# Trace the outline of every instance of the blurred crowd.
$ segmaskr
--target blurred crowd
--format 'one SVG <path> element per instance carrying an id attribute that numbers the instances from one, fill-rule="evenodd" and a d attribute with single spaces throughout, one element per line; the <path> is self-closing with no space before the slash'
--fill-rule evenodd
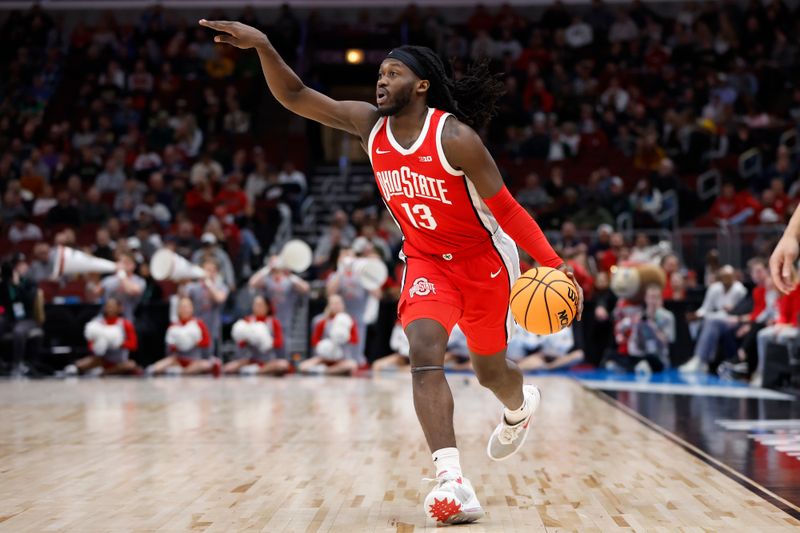
<path id="1" fill-rule="evenodd" d="M 67 28 L 63 19 L 37 6 L 25 12 L 11 12 L 3 24 L 4 46 L 0 53 L 0 249 L 18 252 L 5 266 L 3 284 L 19 283 L 20 274 L 41 286 L 46 302 L 70 293 L 83 302 L 101 303 L 129 321 L 132 307 L 171 298 L 174 324 L 218 306 L 220 315 L 202 317 L 210 352 L 223 327 L 239 320 L 264 323 L 279 293 L 345 298 L 341 305 L 333 299 L 307 333 L 319 342 L 332 331 L 343 341 L 347 320 L 332 323 L 343 307 L 353 321 L 353 362 L 364 366 L 364 344 L 376 300 L 396 298 L 401 278 L 397 257 L 401 237 L 373 195 L 339 210 L 317 230 L 313 266 L 302 278 L 274 264 L 279 245 L 303 216 L 301 207 L 311 188 L 310 163 L 269 151 L 275 135 L 256 118 L 265 90 L 256 56 L 212 43 L 210 33 L 182 15 L 157 6 L 142 12 L 133 22 L 117 20 L 112 13 Z M 612 320 L 616 302 L 608 283 L 612 267 L 626 261 L 660 263 L 667 275 L 661 298 L 674 302 L 705 291 L 729 273 L 712 252 L 700 270 L 644 234 L 615 231 L 623 218 L 635 229 L 746 225 L 781 227 L 799 199 L 797 123 L 800 118 L 797 59 L 800 12 L 779 1 L 686 3 L 662 13 L 639 1 L 612 7 L 597 0 L 586 6 L 552 5 L 532 14 L 507 5 L 491 10 L 480 5 L 462 22 L 452 22 L 446 13 L 413 5 L 388 19 L 364 9 L 352 23 L 333 22 L 317 11 L 301 17 L 286 6 L 267 17 L 251 8 L 239 13 L 212 13 L 212 18 L 232 18 L 265 29 L 285 59 L 320 89 L 317 53 L 335 42 L 427 44 L 451 60 L 457 77 L 474 61 L 487 60 L 505 76 L 507 92 L 484 136 L 517 198 L 546 229 L 557 231 L 556 247 L 576 270 L 600 322 Z M 51 281 L 54 245 L 69 246 L 121 265 L 115 286 L 95 275 Z M 207 279 L 177 286 L 154 282 L 147 266 L 152 255 L 165 246 L 209 271 Z M 337 281 L 353 257 L 380 256 L 392 274 L 383 290 L 371 291 Z M 578 363 L 583 338 L 601 333 L 583 331 L 557 350 Z M 179 358 L 150 369 L 152 373 L 175 367 L 221 372 L 226 361 L 188 368 Z M 256 287 L 252 279 L 270 261 L 275 288 Z M 762 283 L 751 266 L 731 275 L 751 288 Z M 18 321 L 10 301 L 3 304 L 4 332 L 12 331 Z M 267 328 L 273 351 L 295 326 L 284 322 L 282 332 Z M 699 325 L 701 344 L 725 337 Z M 606 348 L 614 352 L 619 339 L 610 325 Z M 333 351 L 340 360 L 348 352 L 340 342 Z M 257 288 L 268 298 L 255 309 Z M 71 293 L 65 287 L 75 281 L 81 286 Z M 650 307 L 660 308 L 653 291 Z M 33 308 L 19 316 L 33 319 Z"/>

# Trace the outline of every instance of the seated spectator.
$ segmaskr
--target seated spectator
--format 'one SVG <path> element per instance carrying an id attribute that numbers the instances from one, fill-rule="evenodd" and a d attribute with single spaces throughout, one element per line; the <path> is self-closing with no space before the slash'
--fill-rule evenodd
<path id="1" fill-rule="evenodd" d="M 111 235 L 108 229 L 104 227 L 97 228 L 95 235 L 95 243 L 91 246 L 92 255 L 104 259 L 113 260 L 115 252 L 116 246 L 115 242 L 111 239 Z"/>
<path id="2" fill-rule="evenodd" d="M 122 190 L 127 178 L 122 165 L 118 161 L 115 157 L 109 157 L 106 162 L 104 169 L 96 178 L 94 185 L 101 193 L 115 193 Z"/>
<path id="3" fill-rule="evenodd" d="M 231 334 L 233 340 L 237 343 L 235 359 L 225 364 L 222 371 L 226 374 L 238 373 L 246 375 L 262 374 L 267 375 L 282 375 L 290 370 L 289 360 L 279 357 L 279 352 L 283 346 L 283 334 L 280 322 L 275 318 L 270 303 L 262 296 L 258 295 L 253 299 L 252 308 L 252 314 L 239 320 L 234 323 Z"/>
<path id="4" fill-rule="evenodd" d="M 729 224 L 734 225 L 745 223 L 754 218 L 760 209 L 758 202 L 748 191 L 737 192 L 735 185 L 731 182 L 725 182 L 722 187 L 721 192 L 712 205 L 710 211 L 710 215 L 715 222 L 721 225 Z"/>
<path id="5" fill-rule="evenodd" d="M 80 225 L 81 221 L 80 211 L 71 201 L 69 191 L 62 189 L 57 196 L 57 204 L 49 210 L 46 218 L 48 225 L 68 225 L 76 227 Z"/>
<path id="6" fill-rule="evenodd" d="M 535 172 L 530 172 L 526 177 L 525 182 L 525 186 L 516 193 L 515 197 L 520 204 L 535 211 L 539 208 L 548 205 L 552 200 L 541 185 L 539 175 Z"/>
<path id="7" fill-rule="evenodd" d="M 634 226 L 638 228 L 651 228 L 656 226 L 663 207 L 663 198 L 659 190 L 653 187 L 652 181 L 646 178 L 638 181 L 635 189 L 629 198 L 633 209 L 634 217 Z"/>
<path id="8" fill-rule="evenodd" d="M 50 245 L 46 242 L 39 242 L 33 247 L 32 259 L 28 270 L 27 277 L 37 283 L 50 278 L 52 273 L 53 267 L 50 260 Z"/>
<path id="9" fill-rule="evenodd" d="M 32 207 L 32 215 L 35 217 L 39 217 L 46 216 L 50 209 L 56 205 L 57 201 L 54 195 L 54 191 L 52 185 L 46 184 L 43 189 L 43 191 L 35 200 Z"/>
<path id="10" fill-rule="evenodd" d="M 99 189 L 95 187 L 91 187 L 87 190 L 85 201 L 79 205 L 82 223 L 87 224 L 102 224 L 106 222 L 111 215 L 109 207 L 102 200 Z"/>
<path id="11" fill-rule="evenodd" d="M 576 347 L 572 326 L 568 327 L 549 335 L 538 335 L 524 330 L 521 326 L 517 325 L 515 334 L 509 342 L 507 350 L 507 357 L 516 363 L 522 371 L 535 370 L 548 370 L 567 369 L 580 363 L 584 360 L 584 351 Z"/>
<path id="12" fill-rule="evenodd" d="M 183 374 L 187 375 L 210 374 L 219 377 L 221 370 L 221 362 L 210 352 L 211 340 L 208 329 L 204 321 L 194 316 L 194 308 L 191 298 L 184 296 L 178 300 L 177 319 L 167 329 L 165 340 L 167 347 L 167 353 L 166 357 L 147 367 L 145 371 L 146 375 L 157 375 L 162 374 L 179 375 Z"/>
<path id="13" fill-rule="evenodd" d="M 751 279 L 754 284 L 751 295 L 750 313 L 736 314 L 732 320 L 736 323 L 737 329 L 727 332 L 723 344 L 727 349 L 726 360 L 720 366 L 718 371 L 721 376 L 742 377 L 750 376 L 754 372 L 758 362 L 757 343 L 757 334 L 766 327 L 773 324 L 777 317 L 777 302 L 779 294 L 775 288 L 769 275 L 767 261 L 762 258 L 753 258 L 748 263 Z"/>
<path id="14" fill-rule="evenodd" d="M 39 241 L 43 239 L 43 235 L 41 229 L 37 226 L 29 221 L 28 217 L 22 214 L 20 214 L 16 216 L 15 215 L 13 224 L 8 232 L 8 238 L 10 242 L 15 243 L 34 240 Z"/>
<path id="15" fill-rule="evenodd" d="M 112 297 L 107 299 L 103 307 L 102 314 L 89 321 L 84 328 L 84 336 L 87 341 L 91 355 L 80 359 L 73 364 L 67 365 L 63 371 L 64 375 L 69 376 L 88 373 L 94 373 L 101 375 L 140 374 L 141 369 L 134 360 L 130 360 L 130 351 L 137 351 L 138 341 L 134 327 L 131 322 L 120 316 L 121 308 L 120 302 Z"/>
<path id="16" fill-rule="evenodd" d="M 358 331 L 355 320 L 350 315 L 346 313 L 343 299 L 335 294 L 328 297 L 328 303 L 324 314 L 314 327 L 311 341 L 312 353 L 311 357 L 301 362 L 298 368 L 301 373 L 310 374 L 343 375 L 352 375 L 364 361 L 364 356 L 359 351 Z"/>
<path id="17" fill-rule="evenodd" d="M 800 337 L 800 284 L 792 292 L 787 295 L 781 295 L 777 302 L 778 312 L 774 323 L 760 330 L 757 334 L 757 346 L 758 362 L 751 380 L 753 386 L 759 387 L 763 386 L 763 376 L 769 343 L 785 345 L 790 352 L 790 356 L 797 353 L 798 345 L 798 337 Z"/>
<path id="18" fill-rule="evenodd" d="M 742 283 L 736 280 L 736 272 L 731 265 L 725 265 L 719 271 L 718 276 L 719 280 L 710 285 L 706 291 L 702 305 L 698 310 L 687 315 L 688 321 L 702 320 L 700 332 L 696 342 L 693 357 L 679 368 L 681 372 L 705 372 L 716 356 L 721 337 L 736 326 L 732 322 L 732 313 L 734 309 L 747 295 L 747 290 Z"/>
<path id="19" fill-rule="evenodd" d="M 660 287 L 655 285 L 646 288 L 644 308 L 637 306 L 623 316 L 615 327 L 618 349 L 618 353 L 612 353 L 606 358 L 605 367 L 610 370 L 620 369 L 642 373 L 660 372 L 670 366 L 669 353 L 671 344 L 675 342 L 676 335 L 674 315 L 663 307 L 663 301 Z"/>

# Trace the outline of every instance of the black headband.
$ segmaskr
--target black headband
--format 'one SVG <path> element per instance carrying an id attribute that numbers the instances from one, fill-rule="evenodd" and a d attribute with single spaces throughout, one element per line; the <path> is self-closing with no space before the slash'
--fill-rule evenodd
<path id="1" fill-rule="evenodd" d="M 426 69 L 422 65 L 415 56 L 410 53 L 400 49 L 394 49 L 387 54 L 387 59 L 391 58 L 399 61 L 406 65 L 410 69 L 421 79 L 429 79 Z"/>

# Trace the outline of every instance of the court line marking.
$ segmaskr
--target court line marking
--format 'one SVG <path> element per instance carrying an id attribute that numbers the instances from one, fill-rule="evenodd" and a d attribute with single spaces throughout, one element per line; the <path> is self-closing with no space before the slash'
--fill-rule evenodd
<path id="1" fill-rule="evenodd" d="M 678 384 L 643 382 L 611 381 L 586 379 L 577 378 L 579 382 L 591 389 L 619 391 L 630 391 L 669 394 L 711 396 L 741 398 L 749 398 L 794 401 L 795 397 L 788 394 L 766 389 L 759 389 L 748 387 L 729 387 L 708 385 Z"/>
<path id="2" fill-rule="evenodd" d="M 584 388 L 610 405 L 630 416 L 655 432 L 660 434 L 682 448 L 688 453 L 705 462 L 717 470 L 751 491 L 796 519 L 800 520 L 800 508 L 792 503 L 722 462 L 673 433 L 669 431 L 615 399 L 587 386 Z M 582 384 L 581 380 L 575 380 Z"/>

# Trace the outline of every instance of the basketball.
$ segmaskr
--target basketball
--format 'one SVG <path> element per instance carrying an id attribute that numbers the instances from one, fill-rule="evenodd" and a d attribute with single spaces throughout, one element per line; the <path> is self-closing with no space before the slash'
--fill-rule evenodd
<path id="1" fill-rule="evenodd" d="M 573 283 L 567 275 L 561 271 L 548 267 L 537 267 L 526 272 L 520 276 L 512 287 L 510 299 L 510 309 L 517 323 L 529 332 L 542 335 L 547 335 L 555 333 L 569 326 L 577 314 L 577 292 Z"/>

